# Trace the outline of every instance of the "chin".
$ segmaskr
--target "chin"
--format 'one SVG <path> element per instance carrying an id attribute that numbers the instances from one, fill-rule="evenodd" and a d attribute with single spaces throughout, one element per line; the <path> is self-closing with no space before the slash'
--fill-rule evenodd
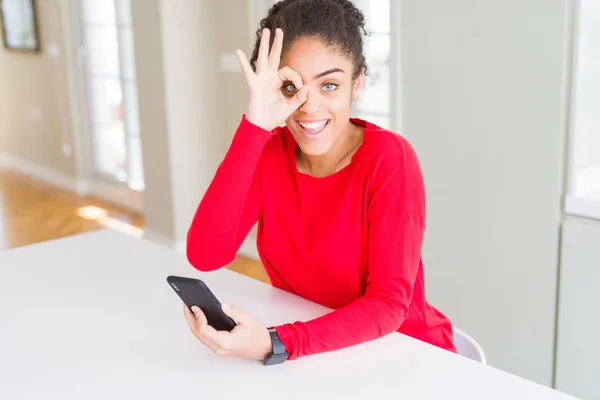
<path id="1" fill-rule="evenodd" d="M 332 145 L 331 141 L 333 126 L 333 119 L 323 119 L 307 121 L 308 120 L 294 120 L 288 121 L 287 125 L 303 153 L 310 156 L 317 156 L 322 155 L 328 152 Z"/>

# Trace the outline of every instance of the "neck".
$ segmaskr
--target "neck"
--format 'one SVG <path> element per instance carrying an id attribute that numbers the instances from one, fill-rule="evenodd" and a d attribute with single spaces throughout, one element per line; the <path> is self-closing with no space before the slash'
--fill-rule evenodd
<path id="1" fill-rule="evenodd" d="M 349 163 L 353 154 L 358 147 L 362 140 L 362 130 L 349 121 L 348 124 L 332 148 L 325 154 L 316 156 L 308 155 L 302 152 L 298 147 L 297 161 L 299 169 L 315 177 L 321 177 L 333 174 L 346 167 Z"/>

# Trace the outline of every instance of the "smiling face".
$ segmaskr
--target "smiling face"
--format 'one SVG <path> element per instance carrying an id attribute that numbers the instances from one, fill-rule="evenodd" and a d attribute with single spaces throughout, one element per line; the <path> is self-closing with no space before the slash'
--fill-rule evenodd
<path id="1" fill-rule="evenodd" d="M 279 67 L 288 66 L 300 74 L 304 86 L 308 86 L 307 101 L 286 119 L 286 123 L 302 152 L 309 156 L 322 156 L 342 145 L 345 137 L 351 133 L 354 127 L 349 120 L 352 100 L 362 88 L 365 76 L 362 72 L 357 79 L 353 79 L 354 66 L 350 59 L 324 44 L 319 38 L 298 38 L 284 54 Z M 295 94 L 297 88 L 290 82 L 283 82 L 282 93 L 289 98 Z"/>

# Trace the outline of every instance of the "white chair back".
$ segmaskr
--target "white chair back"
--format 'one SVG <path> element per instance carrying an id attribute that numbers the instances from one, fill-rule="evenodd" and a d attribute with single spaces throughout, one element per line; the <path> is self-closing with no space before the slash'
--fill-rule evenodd
<path id="1" fill-rule="evenodd" d="M 484 364 L 487 364 L 487 359 L 485 354 L 481 346 L 469 335 L 461 330 L 457 328 L 453 328 L 454 339 L 454 343 L 458 353 L 459 354 L 466 357 Z"/>

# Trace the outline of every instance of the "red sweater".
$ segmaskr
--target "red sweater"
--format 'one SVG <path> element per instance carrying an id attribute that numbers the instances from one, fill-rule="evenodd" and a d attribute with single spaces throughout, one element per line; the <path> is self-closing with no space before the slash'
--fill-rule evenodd
<path id="1" fill-rule="evenodd" d="M 215 270 L 233 261 L 241 244 L 254 224 L 258 222 L 257 245 L 260 257 L 273 285 L 335 310 L 311 321 L 295 321 L 275 327 L 292 360 L 305 355 L 339 349 L 381 337 L 396 331 L 455 352 L 450 321 L 426 302 L 421 250 L 425 226 L 425 192 L 419 162 L 410 144 L 400 136 L 359 119 L 351 119 L 354 123 L 365 127 L 363 142 L 346 168 L 326 178 L 315 178 L 297 171 L 295 154 L 296 142 L 287 128 L 276 128 L 272 133 L 256 126 L 243 117 L 229 148 L 197 210 L 188 233 L 187 256 L 192 266 L 203 271 Z"/>

